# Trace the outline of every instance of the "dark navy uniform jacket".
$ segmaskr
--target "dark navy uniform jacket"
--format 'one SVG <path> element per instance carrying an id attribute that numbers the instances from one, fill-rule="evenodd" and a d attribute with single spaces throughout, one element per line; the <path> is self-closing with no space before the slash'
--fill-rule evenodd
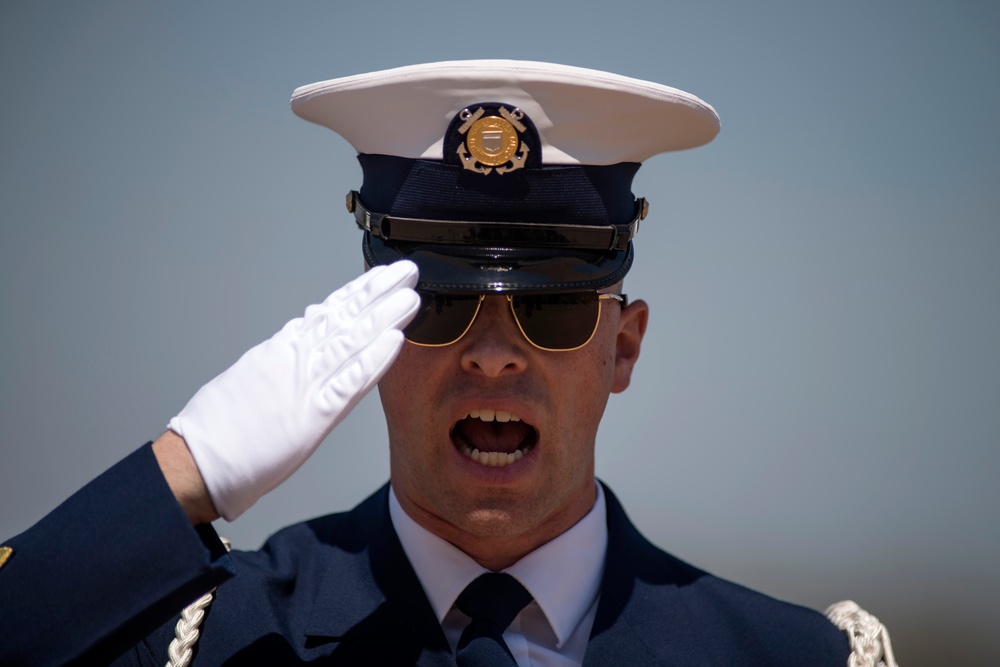
<path id="1" fill-rule="evenodd" d="M 455 665 L 443 632 L 400 545 L 389 518 L 387 485 L 350 512 L 322 517 L 281 530 L 259 552 L 228 554 L 210 526 L 191 527 L 171 494 L 148 444 L 100 476 L 29 530 L 6 543 L 14 552 L 0 571 L 0 665 L 117 664 L 163 666 L 179 610 L 214 586 L 219 588 L 204 621 L 193 664 L 209 665 L 318 663 L 342 665 Z M 606 489 L 609 543 L 598 608 L 584 665 L 619 665 L 845 667 L 849 653 L 847 637 L 816 612 L 778 601 L 707 574 L 657 549 L 638 533 L 611 492 Z"/>

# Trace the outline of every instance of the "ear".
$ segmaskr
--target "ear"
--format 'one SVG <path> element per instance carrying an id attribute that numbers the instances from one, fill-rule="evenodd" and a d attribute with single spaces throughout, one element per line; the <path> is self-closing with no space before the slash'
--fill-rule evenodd
<path id="1" fill-rule="evenodd" d="M 612 393 L 619 393 L 623 391 L 629 386 L 632 370 L 639 356 L 641 344 L 648 322 L 649 307 L 642 299 L 631 303 L 621 311 L 616 342 L 615 369 L 614 381 L 611 389 Z"/>

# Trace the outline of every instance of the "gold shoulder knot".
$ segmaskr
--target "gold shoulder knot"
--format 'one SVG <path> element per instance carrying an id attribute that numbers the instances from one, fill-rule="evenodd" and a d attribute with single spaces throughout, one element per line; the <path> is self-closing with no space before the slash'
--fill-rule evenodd
<path id="1" fill-rule="evenodd" d="M 0 569 L 4 566 L 12 554 L 14 550 L 8 546 L 0 546 Z"/>

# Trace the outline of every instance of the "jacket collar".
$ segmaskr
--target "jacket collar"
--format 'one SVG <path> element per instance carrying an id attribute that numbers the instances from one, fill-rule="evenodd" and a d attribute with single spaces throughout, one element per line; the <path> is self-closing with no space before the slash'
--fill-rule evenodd
<path id="1" fill-rule="evenodd" d="M 344 521 L 332 524 L 330 533 L 317 533 L 321 555 L 315 566 L 323 570 L 306 630 L 308 645 L 337 644 L 337 655 L 342 654 L 348 664 L 394 664 L 453 665 L 453 658 L 442 630 L 391 525 L 388 508 L 388 485 L 385 485 L 346 516 Z"/>
<path id="2" fill-rule="evenodd" d="M 439 623 L 402 548 L 389 518 L 387 484 L 339 521 L 316 523 L 319 556 L 313 566 L 319 571 L 316 597 L 306 628 L 306 643 L 313 646 L 330 645 L 351 664 L 393 664 L 454 665 L 454 660 Z M 612 490 L 603 485 L 607 506 L 608 547 L 597 612 L 583 665 L 628 664 L 680 664 L 662 648 L 665 634 L 684 635 L 686 620 L 678 589 L 705 574 L 659 551 L 635 529 Z"/>
<path id="3" fill-rule="evenodd" d="M 685 659 L 670 648 L 683 644 L 681 640 L 688 622 L 679 589 L 699 579 L 704 573 L 666 554 L 646 540 L 629 520 L 620 502 L 607 486 L 602 483 L 607 501 L 608 548 L 598 608 L 584 660 L 584 666 L 614 664 L 672 665 L 685 663 Z M 667 636 L 673 636 L 673 641 L 663 642 Z"/>

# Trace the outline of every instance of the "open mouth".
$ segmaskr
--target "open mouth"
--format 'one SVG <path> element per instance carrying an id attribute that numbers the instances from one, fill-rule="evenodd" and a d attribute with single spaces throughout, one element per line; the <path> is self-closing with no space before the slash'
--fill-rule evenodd
<path id="1" fill-rule="evenodd" d="M 519 460 L 533 448 L 537 441 L 537 432 L 535 428 L 523 421 L 516 415 L 502 410 L 486 409 L 477 409 L 472 411 L 454 425 L 451 431 L 452 440 L 458 450 L 473 461 L 489 467 L 504 467 L 512 464 Z"/>

